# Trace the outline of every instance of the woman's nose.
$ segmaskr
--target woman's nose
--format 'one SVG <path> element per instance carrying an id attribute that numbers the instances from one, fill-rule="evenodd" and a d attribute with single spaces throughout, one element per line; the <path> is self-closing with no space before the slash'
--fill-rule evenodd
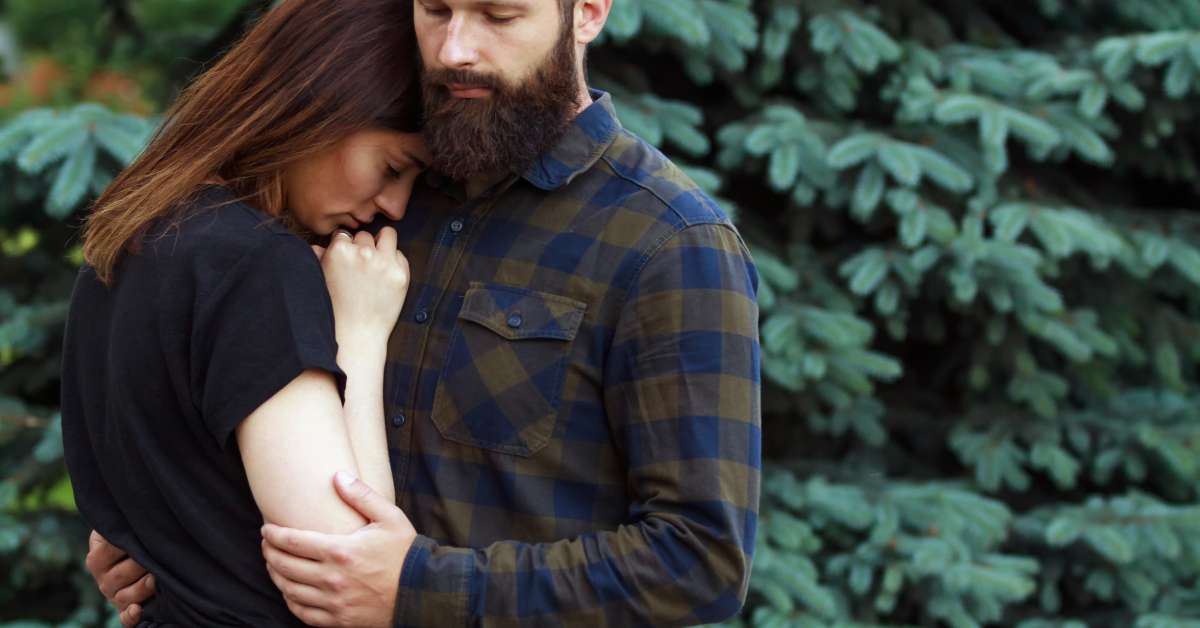
<path id="1" fill-rule="evenodd" d="M 401 220 L 405 215 L 415 180 L 419 172 L 414 169 L 399 180 L 388 186 L 376 197 L 375 204 L 377 209 L 393 220 Z"/>

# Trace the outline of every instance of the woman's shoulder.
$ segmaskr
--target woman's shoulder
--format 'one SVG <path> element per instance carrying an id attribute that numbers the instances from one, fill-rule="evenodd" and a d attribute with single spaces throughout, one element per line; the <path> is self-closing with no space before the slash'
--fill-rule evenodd
<path id="1" fill-rule="evenodd" d="M 276 277 L 315 286 L 324 284 L 319 262 L 304 239 L 290 231 L 276 219 L 242 202 L 228 190 L 213 186 L 202 190 L 190 200 L 151 225 L 142 237 L 139 248 L 119 262 L 116 272 L 117 282 L 159 286 L 158 291 L 175 295 L 215 295 L 230 286 L 245 283 L 244 278 Z"/>
<path id="2" fill-rule="evenodd" d="M 308 251 L 307 243 L 299 236 L 287 229 L 279 220 L 241 201 L 227 188 L 214 185 L 199 190 L 196 195 L 156 222 L 147 230 L 142 240 L 141 254 L 158 262 L 200 262 L 214 266 L 234 263 L 247 255 L 265 250 L 304 253 Z"/>
<path id="3" fill-rule="evenodd" d="M 149 243 L 174 236 L 211 244 L 223 244 L 234 247 L 241 246 L 251 247 L 280 236 L 298 237 L 287 229 L 278 218 L 273 217 L 243 202 L 229 189 L 216 185 L 209 185 L 199 190 L 190 198 L 180 204 L 157 221 L 147 230 L 145 243 Z"/>

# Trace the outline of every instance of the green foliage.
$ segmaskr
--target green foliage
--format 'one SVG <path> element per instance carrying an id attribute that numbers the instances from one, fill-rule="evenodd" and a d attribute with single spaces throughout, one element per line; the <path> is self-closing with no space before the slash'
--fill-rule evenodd
<path id="1" fill-rule="evenodd" d="M 605 36 L 590 53 L 593 83 L 612 92 L 625 126 L 665 150 L 736 215 L 759 264 L 767 468 L 750 598 L 736 626 L 1012 625 L 1029 628 L 1197 626 L 1200 599 L 1200 191 L 1200 0 L 1042 0 L 1028 3 L 820 0 L 615 0 Z M 0 123 L 0 463 L 0 561 L 10 578 L 0 594 L 0 618 L 94 625 L 108 615 L 78 565 L 84 530 L 65 499 L 55 416 L 59 330 L 79 249 L 72 244 L 80 209 L 139 148 L 156 122 L 87 104 L 15 112 Z M 106 65 L 132 71 L 162 103 L 194 67 L 177 63 L 187 53 L 214 55 L 228 26 L 253 14 L 256 4 L 241 0 L 5 1 L 5 16 L 28 49 L 66 60 L 74 73 Z M 32 609 L 22 603 L 48 591 L 52 601 Z"/>
<path id="2" fill-rule="evenodd" d="M 714 85 L 733 98 L 680 117 L 715 138 L 709 161 L 735 204 L 760 266 L 767 434 L 791 435 L 767 452 L 793 470 L 770 466 L 751 601 L 738 623 L 757 626 L 896 625 L 1177 625 L 1196 614 L 1195 565 L 1187 547 L 1200 494 L 1197 376 L 1200 363 L 1200 234 L 1194 212 L 1200 180 L 1194 143 L 1200 91 L 1200 2 L 1042 2 L 1033 7 L 967 2 L 940 10 L 925 2 L 863 4 L 836 0 L 776 0 L 754 4 L 761 31 L 752 59 L 723 67 L 709 61 L 708 39 L 691 39 L 686 28 L 627 27 L 614 44 L 674 53 L 695 86 Z M 684 100 L 694 86 L 653 84 L 622 66 L 622 78 L 643 92 L 621 100 L 623 118 L 642 128 L 626 100 Z M 1162 525 L 1112 524 L 1112 512 L 1164 512 Z M 703 161 L 665 133 L 646 136 Z M 649 10 L 653 3 L 630 1 L 624 11 Z"/>
<path id="3" fill-rule="evenodd" d="M 62 112 L 44 109 L 29 110 L 16 117 L 0 131 L 0 164 L 9 161 L 14 162 L 22 175 L 41 178 L 51 182 L 45 204 L 46 213 L 62 220 L 76 210 L 88 193 L 100 193 L 121 166 L 132 161 L 146 144 L 153 129 L 152 123 L 135 116 L 116 114 L 99 105 L 85 103 Z M 102 151 L 112 160 L 112 167 L 101 169 L 96 168 Z"/>

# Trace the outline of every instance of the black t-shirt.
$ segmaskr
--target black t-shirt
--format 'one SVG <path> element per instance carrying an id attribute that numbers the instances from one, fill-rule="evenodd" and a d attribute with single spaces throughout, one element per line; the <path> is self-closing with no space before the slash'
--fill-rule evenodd
<path id="1" fill-rule="evenodd" d="M 260 548 L 262 518 L 250 490 L 233 431 L 239 423 L 304 370 L 317 367 L 335 374 L 341 388 L 345 377 L 337 367 L 332 307 L 319 263 L 305 242 L 260 211 L 236 202 L 223 188 L 210 187 L 185 208 L 186 220 L 164 220 L 148 231 L 141 253 L 122 256 L 111 287 L 104 286 L 87 266 L 80 272 L 74 289 L 67 326 L 63 367 L 62 412 L 66 460 L 80 510 L 87 522 L 155 574 L 158 596 L 144 614 L 148 621 L 186 626 L 300 626 L 268 577 Z"/>

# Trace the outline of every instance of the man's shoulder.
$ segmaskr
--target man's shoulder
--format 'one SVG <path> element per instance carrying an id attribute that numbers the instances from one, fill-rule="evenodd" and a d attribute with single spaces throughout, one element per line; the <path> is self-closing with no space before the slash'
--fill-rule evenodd
<path id="1" fill-rule="evenodd" d="M 607 179 L 601 193 L 588 200 L 594 209 L 601 210 L 607 208 L 639 213 L 677 231 L 694 225 L 713 224 L 733 226 L 730 217 L 709 194 L 704 191 L 697 183 L 658 149 L 629 131 L 621 129 L 593 167 L 594 176 Z"/>

